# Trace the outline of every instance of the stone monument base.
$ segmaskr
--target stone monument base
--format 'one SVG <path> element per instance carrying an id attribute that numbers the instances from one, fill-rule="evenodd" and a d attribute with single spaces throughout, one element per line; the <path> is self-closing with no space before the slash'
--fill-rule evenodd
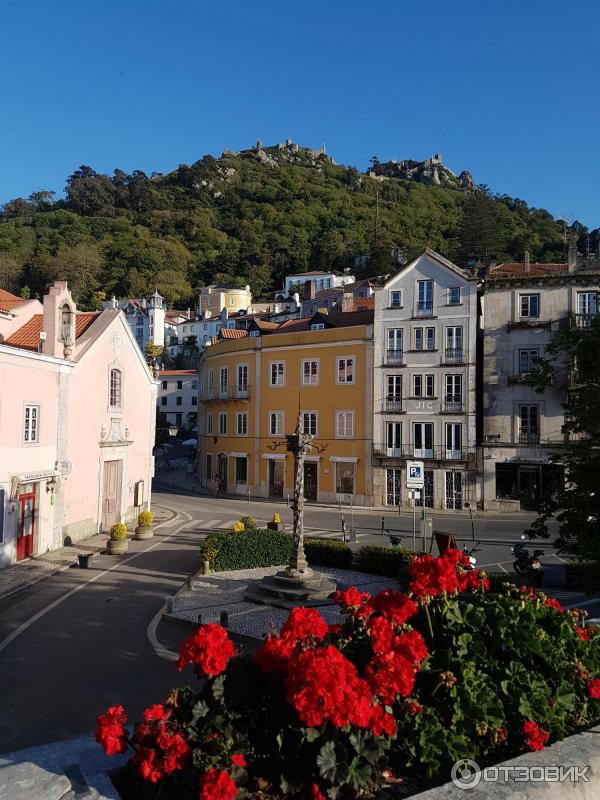
<path id="1" fill-rule="evenodd" d="M 336 583 L 309 568 L 303 571 L 288 568 L 272 576 L 268 576 L 249 586 L 245 594 L 245 599 L 251 602 L 259 603 L 276 607 L 289 609 L 299 606 L 324 605 L 336 590 Z"/>

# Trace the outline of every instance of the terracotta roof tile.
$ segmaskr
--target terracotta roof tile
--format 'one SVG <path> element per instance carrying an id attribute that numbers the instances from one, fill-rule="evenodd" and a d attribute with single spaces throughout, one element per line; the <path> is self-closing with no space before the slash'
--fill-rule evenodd
<path id="1" fill-rule="evenodd" d="M 13 308 L 27 302 L 27 300 L 20 297 L 14 295 L 0 288 L 0 311 L 9 311 Z"/>
<path id="2" fill-rule="evenodd" d="M 23 349 L 37 351 L 39 343 L 39 335 L 43 328 L 43 314 L 36 314 L 26 323 L 12 334 L 3 344 Z M 77 312 L 76 317 L 76 339 L 80 337 L 90 326 L 102 312 Z"/>
<path id="3" fill-rule="evenodd" d="M 263 320 L 256 319 L 255 322 L 259 329 L 264 330 L 276 330 L 279 326 L 280 323 L 274 323 Z"/>
<path id="4" fill-rule="evenodd" d="M 242 329 L 220 328 L 220 337 L 223 339 L 239 339 L 247 337 L 248 333 L 246 329 Z"/>
<path id="5" fill-rule="evenodd" d="M 563 263 L 530 263 L 529 267 L 529 271 L 526 271 L 524 262 L 508 262 L 499 265 L 491 269 L 489 273 L 490 277 L 496 276 L 500 277 L 503 274 L 525 275 L 530 274 L 553 274 L 559 272 L 568 272 L 567 264 Z"/>
<path id="6" fill-rule="evenodd" d="M 162 370 L 159 375 L 167 377 L 171 376 L 192 375 L 197 375 L 197 371 L 189 369 L 189 370 L 182 369 L 180 370 L 175 369 L 171 370 Z"/>

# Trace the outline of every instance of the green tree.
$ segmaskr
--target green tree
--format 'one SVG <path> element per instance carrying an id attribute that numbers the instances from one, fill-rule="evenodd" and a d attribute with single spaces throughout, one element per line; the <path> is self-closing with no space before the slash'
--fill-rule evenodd
<path id="1" fill-rule="evenodd" d="M 548 522 L 553 518 L 558 522 L 560 536 L 558 542 L 560 550 L 600 562 L 600 315 L 586 328 L 575 327 L 558 333 L 547 348 L 548 357 L 540 359 L 530 381 L 537 392 L 543 392 L 551 383 L 555 375 L 568 376 L 569 388 L 565 411 L 566 445 L 550 457 L 553 462 L 565 466 L 566 482 L 559 485 L 554 493 L 543 500 L 538 516 L 531 529 L 530 534 L 548 536 Z"/>
<path id="2" fill-rule="evenodd" d="M 485 184 L 470 192 L 464 206 L 463 218 L 459 234 L 462 244 L 462 251 L 465 258 L 472 256 L 482 258 L 492 255 L 498 255 L 504 251 L 505 241 L 505 233 L 503 229 L 503 210 L 501 204 L 495 200 L 490 190 Z"/>
<path id="3" fill-rule="evenodd" d="M 162 346 L 156 345 L 151 342 L 148 342 L 145 348 L 146 361 L 151 364 L 161 357 L 164 349 Z"/>

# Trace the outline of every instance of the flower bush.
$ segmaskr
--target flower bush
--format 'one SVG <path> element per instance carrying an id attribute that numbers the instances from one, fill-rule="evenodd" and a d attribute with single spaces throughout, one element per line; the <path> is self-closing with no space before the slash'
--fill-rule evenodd
<path id="1" fill-rule="evenodd" d="M 244 523 L 240 521 L 237 521 L 233 523 L 232 528 L 233 533 L 243 533 L 245 530 Z"/>
<path id="2" fill-rule="evenodd" d="M 381 785 L 395 776 L 425 786 L 448 779 L 451 765 L 460 758 L 472 758 L 482 765 L 500 761 L 527 750 L 541 750 L 550 742 L 600 721 L 600 637 L 595 628 L 581 628 L 579 615 L 527 587 L 506 586 L 503 592 L 488 593 L 485 573 L 466 569 L 462 553 L 450 550 L 439 558 L 416 556 L 409 565 L 408 593 L 385 590 L 374 597 L 353 587 L 335 592 L 342 622 L 330 626 L 315 608 L 293 608 L 278 634 L 271 633 L 252 656 L 237 653 L 226 631 L 215 623 L 202 626 L 184 642 L 177 666 L 182 671 L 191 665 L 198 680 L 194 688 L 175 689 L 162 704 L 149 707 L 129 737 L 123 706 L 114 706 L 99 717 L 96 738 L 108 753 L 120 753 L 129 744 L 135 752 L 130 765 L 144 781 L 181 800 L 232 800 L 237 797 L 284 798 L 348 798 L 373 796 Z"/>
<path id="3" fill-rule="evenodd" d="M 154 519 L 154 514 L 150 511 L 143 511 L 139 513 L 137 520 L 137 525 L 140 527 L 148 528 L 152 526 Z"/>
<path id="4" fill-rule="evenodd" d="M 274 513 L 271 521 L 275 524 L 279 524 L 282 522 L 281 515 L 280 517 L 279 513 Z"/>
<path id="5" fill-rule="evenodd" d="M 127 534 L 127 526 L 123 523 L 117 523 L 111 526 L 110 533 L 110 539 L 113 541 L 125 541 Z"/>

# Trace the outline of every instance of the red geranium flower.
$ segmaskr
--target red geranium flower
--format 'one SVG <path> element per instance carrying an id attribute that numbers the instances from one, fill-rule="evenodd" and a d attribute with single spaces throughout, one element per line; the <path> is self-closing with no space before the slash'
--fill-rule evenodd
<path id="1" fill-rule="evenodd" d="M 165 774 L 159 764 L 159 758 L 156 750 L 149 748 L 141 747 L 135 754 L 132 760 L 138 767 L 139 773 L 143 779 L 154 783 L 158 782 Z"/>
<path id="2" fill-rule="evenodd" d="M 393 649 L 405 656 L 412 662 L 422 662 L 428 655 L 428 648 L 422 635 L 416 629 L 412 629 L 402 633 L 401 635 L 396 637 L 393 644 Z"/>
<path id="3" fill-rule="evenodd" d="M 397 696 L 406 697 L 412 692 L 415 680 L 415 672 L 412 662 L 402 654 L 393 651 L 383 655 L 375 657 L 366 668 L 364 675 L 365 679 L 373 692 L 383 703 L 390 704 L 394 702 Z"/>
<path id="4" fill-rule="evenodd" d="M 244 768 L 248 765 L 243 754 L 237 753 L 232 755 L 231 760 L 231 764 Z"/>
<path id="5" fill-rule="evenodd" d="M 434 596 L 444 593 L 451 593 L 459 590 L 459 584 L 456 566 L 454 562 L 454 553 L 459 551 L 447 551 L 444 555 L 437 558 L 427 555 L 415 557 L 412 561 L 409 570 L 410 575 L 412 579 L 409 585 L 411 593 L 417 597 Z"/>
<path id="6" fill-rule="evenodd" d="M 403 624 L 412 616 L 417 612 L 417 606 L 409 597 L 402 593 L 389 590 L 384 590 L 377 595 L 375 599 L 375 606 L 390 622 L 393 626 L 399 626 Z"/>
<path id="7" fill-rule="evenodd" d="M 544 601 L 544 606 L 553 608 L 559 612 L 564 614 L 564 610 L 560 602 L 555 598 L 546 598 Z"/>
<path id="8" fill-rule="evenodd" d="M 183 643 L 177 665 L 177 670 L 182 671 L 188 663 L 193 663 L 205 676 L 212 677 L 218 675 L 224 671 L 230 659 L 236 653 L 233 643 L 229 638 L 227 632 L 221 625 L 210 623 L 201 627 Z"/>
<path id="9" fill-rule="evenodd" d="M 279 673 L 287 671 L 289 660 L 295 649 L 295 642 L 281 638 L 273 634 L 266 637 L 264 642 L 256 651 L 254 657 L 256 662 L 264 673 Z"/>
<path id="10" fill-rule="evenodd" d="M 321 792 L 317 783 L 312 783 L 307 789 L 307 794 L 308 800 L 326 800 L 326 797 Z"/>
<path id="11" fill-rule="evenodd" d="M 143 715 L 143 719 L 148 722 L 150 721 L 163 720 L 167 719 L 170 714 L 170 712 L 166 710 L 162 704 L 155 704 L 144 710 Z"/>
<path id="12" fill-rule="evenodd" d="M 539 726 L 536 722 L 530 721 L 525 721 L 522 726 L 522 731 L 525 737 L 527 745 L 531 751 L 540 751 L 544 749 L 545 742 L 549 739 L 550 733 Z"/>
<path id="13" fill-rule="evenodd" d="M 587 688 L 589 696 L 594 699 L 600 699 L 600 679 L 592 679 L 587 682 Z"/>
<path id="14" fill-rule="evenodd" d="M 97 718 L 97 726 L 95 738 L 98 743 L 101 744 L 107 755 L 112 755 L 124 752 L 127 746 L 126 737 L 124 726 L 127 720 L 124 710 L 123 705 L 117 705 L 108 708 L 106 712 Z"/>
<path id="15" fill-rule="evenodd" d="M 589 631 L 584 628 L 580 627 L 576 627 L 575 630 L 580 639 L 584 640 L 586 641 L 590 639 Z"/>
<path id="16" fill-rule="evenodd" d="M 392 647 L 392 642 L 394 638 L 394 632 L 392 626 L 386 617 L 381 616 L 370 619 L 367 626 L 371 640 L 371 645 L 375 654 L 382 654 L 388 652 Z"/>
<path id="17" fill-rule="evenodd" d="M 384 707 L 378 704 L 372 708 L 371 721 L 371 729 L 374 735 L 379 736 L 385 734 L 389 736 L 394 736 L 396 732 L 396 723 L 393 715 L 385 711 Z"/>
<path id="18" fill-rule="evenodd" d="M 366 592 L 359 592 L 355 587 L 351 587 L 346 590 L 338 590 L 334 593 L 333 598 L 334 602 L 343 607 L 354 609 L 359 607 L 364 602 L 368 601 L 372 595 Z"/>
<path id="19" fill-rule="evenodd" d="M 199 785 L 200 789 L 199 800 L 233 800 L 237 795 L 237 786 L 228 773 L 211 768 L 201 777 Z"/>
<path id="20" fill-rule="evenodd" d="M 280 634 L 282 638 L 295 640 L 313 637 L 320 640 L 324 638 L 328 631 L 328 625 L 317 610 L 313 608 L 297 607 L 290 612 L 287 620 L 281 628 Z"/>

